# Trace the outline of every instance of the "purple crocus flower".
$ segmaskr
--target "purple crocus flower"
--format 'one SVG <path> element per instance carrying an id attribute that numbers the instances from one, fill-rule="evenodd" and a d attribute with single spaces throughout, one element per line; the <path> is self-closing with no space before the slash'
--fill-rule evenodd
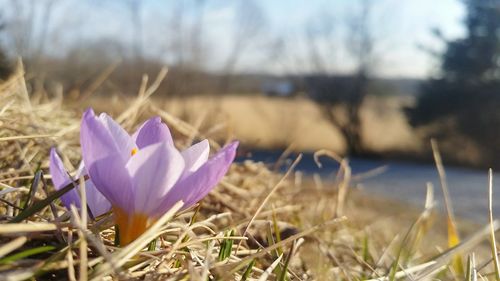
<path id="1" fill-rule="evenodd" d="M 71 182 L 87 174 L 87 172 L 82 162 L 79 167 L 74 178 L 71 178 L 64 166 L 62 161 L 57 153 L 55 148 L 50 149 L 50 161 L 49 168 L 53 183 L 57 191 L 60 190 Z M 90 179 L 85 181 L 87 204 L 93 216 L 97 217 L 107 212 L 111 209 L 111 204 L 96 188 L 92 181 Z M 61 200 L 68 210 L 72 204 L 79 209 L 81 208 L 81 202 L 78 190 L 75 188 L 65 193 L 61 198 Z"/>
<path id="2" fill-rule="evenodd" d="M 88 167 L 89 175 L 97 188 L 112 204 L 116 222 L 120 230 L 120 242 L 124 245 L 130 243 L 147 229 L 151 224 L 181 199 L 184 203 L 183 208 L 188 208 L 203 198 L 211 191 L 227 172 L 235 156 L 238 142 L 233 142 L 222 149 L 209 159 L 209 144 L 207 139 L 197 143 L 183 151 L 178 151 L 175 147 L 169 130 L 159 117 L 152 118 L 147 121 L 131 136 L 107 114 L 95 115 L 92 109 L 88 109 L 84 114 L 82 119 L 80 139 L 84 164 Z"/>

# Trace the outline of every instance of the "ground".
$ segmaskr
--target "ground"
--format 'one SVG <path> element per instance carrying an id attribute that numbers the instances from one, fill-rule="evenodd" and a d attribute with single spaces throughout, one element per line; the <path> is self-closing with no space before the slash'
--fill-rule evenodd
<path id="1" fill-rule="evenodd" d="M 116 278 L 120 279 L 223 280 L 351 280 L 384 277 L 393 278 L 414 278 L 463 279 L 465 262 L 472 252 L 476 253 L 477 265 L 491 264 L 484 246 L 490 232 L 473 226 L 462 232 L 466 238 L 470 232 L 477 238 L 464 240 L 455 247 L 448 245 L 450 240 L 456 241 L 456 237 L 445 234 L 448 218 L 434 214 L 431 207 L 410 209 L 405 204 L 367 195 L 353 189 L 350 183 L 350 169 L 340 157 L 330 154 L 343 164 L 335 181 L 320 183 L 319 179 L 304 179 L 294 174 L 293 164 L 285 175 L 274 172 L 263 164 L 250 161 L 233 165 L 224 180 L 196 207 L 180 212 L 168 212 L 137 240 L 124 247 L 117 247 L 114 241 L 115 233 L 112 213 L 84 223 L 84 212 L 69 211 L 62 206 L 47 173 L 49 147 L 55 147 L 60 151 L 67 166 L 76 166 L 81 158 L 78 139 L 80 118 L 85 103 L 65 103 L 63 99 L 50 97 L 45 93 L 28 93 L 22 74 L 18 74 L 0 87 L 0 146 L 0 185 L 2 200 L 0 204 L 0 271 L 3 278 L 14 280 L 35 278 L 42 279 L 87 279 Z M 221 138 L 212 138 L 212 132 L 225 132 L 227 139 L 235 137 L 230 127 L 243 127 L 249 135 L 260 127 L 259 123 L 227 127 L 223 119 L 206 126 L 203 113 L 193 120 L 188 114 L 174 110 L 182 108 L 169 101 L 171 109 L 149 96 L 154 90 L 154 82 L 136 97 L 116 104 L 111 99 L 100 103 L 95 111 L 106 111 L 131 132 L 150 115 L 160 115 L 173 132 L 177 147 L 183 148 L 194 140 L 209 137 L 213 150 L 220 148 Z M 263 117 L 261 125 L 273 122 L 264 109 L 266 102 L 257 100 L 252 111 L 241 98 L 228 99 L 220 104 L 243 105 L 238 113 L 252 112 Z M 296 116 L 290 101 L 274 100 L 294 118 L 314 118 L 314 109 L 306 116 Z M 483 276 L 494 271 L 487 266 L 477 268 Z M 282 127 L 294 126 L 294 122 L 282 118 Z M 299 106 L 312 107 L 305 100 Z M 490 227 L 495 230 L 499 226 L 493 222 Z M 272 135 L 273 129 L 267 129 L 265 134 Z M 469 269 L 475 268 L 475 264 L 469 262 Z M 187 100 L 188 106 L 197 103 Z M 299 136 L 303 128 L 294 132 Z"/>

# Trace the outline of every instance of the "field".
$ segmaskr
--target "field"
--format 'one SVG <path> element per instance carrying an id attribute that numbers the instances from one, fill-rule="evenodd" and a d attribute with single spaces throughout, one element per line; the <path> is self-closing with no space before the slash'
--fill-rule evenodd
<path id="1" fill-rule="evenodd" d="M 295 151 L 314 151 L 322 149 L 328 149 L 342 155 L 346 149 L 346 145 L 338 129 L 330 123 L 323 117 L 317 104 L 305 97 L 285 98 L 279 98 L 254 95 L 230 96 L 199 96 L 182 98 L 152 97 L 153 102 L 171 114 L 180 117 L 189 123 L 198 127 L 212 138 L 222 140 L 230 136 L 240 140 L 248 147 L 269 149 L 274 147 L 283 149 L 292 146 Z M 396 98 L 381 98 L 369 97 L 362 109 L 362 116 L 364 144 L 368 150 L 379 153 L 390 151 L 403 151 L 409 154 L 420 152 L 422 144 L 417 134 L 407 123 L 401 109 L 401 104 L 407 101 Z M 85 104 L 100 110 L 105 110 L 109 101 L 106 97 L 94 97 Z M 125 107 L 124 102 L 130 102 L 128 98 L 115 97 L 112 102 L 114 108 L 121 109 Z"/>
<path id="2" fill-rule="evenodd" d="M 29 93 L 22 72 L 0 86 L 0 196 L 0 280 L 175 280 L 384 280 L 411 279 L 476 280 L 477 276 L 494 279 L 500 275 L 497 258 L 488 251 L 497 247 L 487 243 L 499 226 L 495 220 L 482 227 L 455 221 L 451 211 L 445 217 L 434 212 L 433 187 L 428 188 L 428 197 L 421 210 L 408 210 L 404 203 L 372 198 L 350 187 L 351 170 L 339 155 L 345 147 L 334 128 L 321 119 L 316 108 L 307 99 L 285 100 L 263 98 L 229 97 L 219 100 L 204 98 L 164 101 L 153 96 L 163 74 L 150 84 L 144 84 L 137 96 L 131 100 L 96 99 L 82 103 L 65 104 L 61 93 Z M 219 149 L 225 140 L 239 138 L 249 146 L 284 147 L 293 144 L 297 150 L 327 149 L 317 154 L 333 158 L 342 163 L 335 182 L 308 179 L 294 173 L 293 164 L 285 174 L 274 173 L 263 164 L 250 161 L 233 165 L 224 180 L 198 205 L 180 212 L 175 206 L 132 243 L 123 247 L 117 247 L 112 212 L 95 219 L 88 218 L 84 207 L 81 212 L 64 209 L 59 199 L 61 192 L 55 192 L 47 169 L 49 149 L 56 146 L 67 166 L 76 167 L 81 158 L 79 139 L 80 121 L 84 103 L 94 104 L 96 111 L 107 111 L 130 132 L 149 116 L 158 115 L 172 130 L 177 147 L 184 148 L 196 140 L 208 137 L 214 150 Z M 400 146 L 418 149 L 411 132 L 397 119 L 387 117 L 395 112 L 384 112 L 387 120 L 367 124 L 363 131 L 371 147 L 379 151 Z M 372 120 L 376 102 L 363 113 L 367 120 Z M 384 128 L 376 126 L 387 122 L 396 122 Z M 85 192 L 80 189 L 82 198 L 86 198 Z M 458 232 L 466 237 L 461 241 Z"/>

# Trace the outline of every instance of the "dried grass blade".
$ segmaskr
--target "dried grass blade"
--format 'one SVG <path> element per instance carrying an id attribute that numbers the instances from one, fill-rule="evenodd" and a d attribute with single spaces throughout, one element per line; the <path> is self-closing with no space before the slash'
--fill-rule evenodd
<path id="1" fill-rule="evenodd" d="M 88 99 L 106 80 L 114 71 L 121 61 L 117 61 L 107 66 L 99 75 L 90 85 L 90 86 L 85 89 L 79 99 L 82 101 L 84 101 Z"/>
<path id="2" fill-rule="evenodd" d="M 54 135 L 50 134 L 38 134 L 36 135 L 15 136 L 5 137 L 0 137 L 0 141 L 8 141 L 24 139 L 30 139 L 41 138 L 45 138 L 54 137 Z"/>
<path id="3" fill-rule="evenodd" d="M 433 155 L 438 172 L 443 193 L 447 215 L 448 241 L 448 247 L 452 248 L 459 244 L 460 240 L 456 225 L 451 199 L 448 188 L 447 184 L 446 175 L 439 150 L 437 142 L 433 139 L 431 139 L 431 146 L 433 151 Z M 452 262 L 454 270 L 461 276 L 465 275 L 464 274 L 463 261 L 461 256 L 459 253 L 453 258 Z"/>
<path id="4" fill-rule="evenodd" d="M 258 281 L 263 281 L 268 280 L 268 278 L 272 272 L 277 266 L 280 262 L 283 256 L 283 254 L 281 254 L 264 272 L 259 278 Z"/>
<path id="5" fill-rule="evenodd" d="M 87 242 L 86 238 L 84 234 L 87 228 L 87 199 L 85 185 L 85 181 L 83 177 L 79 177 L 79 184 L 81 203 L 81 229 L 79 230 L 80 246 L 79 251 L 80 255 L 79 274 L 79 281 L 86 281 L 88 277 L 88 270 L 87 247 Z"/>
<path id="6" fill-rule="evenodd" d="M 466 280 L 467 281 L 476 281 L 477 279 L 477 271 L 475 263 L 475 258 L 474 253 L 471 253 L 468 257 L 467 265 Z"/>
<path id="7" fill-rule="evenodd" d="M 458 253 L 462 252 L 466 252 L 474 246 L 480 243 L 481 241 L 489 236 L 491 229 L 491 224 L 495 231 L 499 229 L 500 225 L 499 221 L 495 220 L 493 223 L 485 226 L 470 237 L 453 248 L 448 250 L 441 254 L 430 259 L 436 263 L 415 277 L 415 280 L 420 280 L 428 277 L 433 274 L 443 266 L 450 262 L 450 259 L 453 259 Z"/>
<path id="8" fill-rule="evenodd" d="M 220 265 L 216 265 L 223 271 L 230 270 L 229 275 L 241 269 L 244 264 L 249 261 L 263 256 L 267 254 L 272 251 L 273 251 L 298 239 L 308 235 L 317 231 L 320 229 L 323 229 L 331 225 L 337 224 L 346 220 L 346 217 L 340 217 L 327 222 L 321 223 L 301 232 L 291 236 L 281 241 L 266 248 L 264 248 L 260 251 L 254 254 L 248 256 L 236 262 Z"/>
<path id="9" fill-rule="evenodd" d="M 111 263 L 119 267 L 125 264 L 128 260 L 134 256 L 141 250 L 149 244 L 151 240 L 157 237 L 163 225 L 173 218 L 174 215 L 181 209 L 184 204 L 182 201 L 179 201 L 166 213 L 154 224 L 139 237 L 124 248 L 120 249 L 118 252 L 113 254 L 110 261 L 107 263 Z M 98 268 L 94 273 L 91 280 L 101 280 L 105 276 L 109 274 L 112 268 L 109 264 L 103 264 L 102 267 Z"/>
<path id="10" fill-rule="evenodd" d="M 399 278 L 407 277 L 411 274 L 421 271 L 435 264 L 435 261 L 431 261 L 429 262 L 413 266 L 409 268 L 396 272 L 394 276 L 395 276 L 396 279 L 401 279 Z M 389 280 L 389 277 L 382 277 L 378 278 L 370 279 L 364 281 L 384 281 Z M 409 278 L 407 279 L 412 280 L 419 280 L 421 279 Z"/>
<path id="11" fill-rule="evenodd" d="M 66 254 L 66 259 L 68 263 L 67 272 L 68 270 L 68 279 L 71 281 L 76 281 L 76 277 L 75 273 L 73 257 L 73 252 L 71 248 L 73 241 L 73 233 L 74 232 L 70 231 L 68 233 L 68 240 L 67 238 L 68 244 L 68 250 Z"/>
<path id="12" fill-rule="evenodd" d="M 290 174 L 295 168 L 301 160 L 302 158 L 302 154 L 299 154 L 297 158 L 294 161 L 285 174 L 273 188 L 262 202 L 258 208 L 245 228 L 242 235 L 240 236 L 245 236 L 253 222 L 260 213 L 269 200 L 279 187 L 281 187 L 284 181 Z M 236 249 L 236 253 L 237 252 L 242 243 L 241 241 Z"/>
<path id="13" fill-rule="evenodd" d="M 27 239 L 25 236 L 21 236 L 11 241 L 0 247 L 0 258 L 1 258 L 13 251 L 19 248 L 26 243 Z"/>
<path id="14" fill-rule="evenodd" d="M 12 223 L 8 224 L 0 224 L 0 234 L 11 234 L 27 232 L 34 232 L 53 231 L 57 229 L 59 227 L 55 224 L 51 223 L 28 223 L 30 224 L 24 223 Z"/>
<path id="15" fill-rule="evenodd" d="M 315 152 L 313 156 L 315 162 L 320 169 L 323 166 L 319 159 L 320 156 L 327 156 L 334 160 L 338 162 L 341 168 L 338 173 L 338 176 L 342 175 L 342 180 L 339 185 L 338 190 L 337 198 L 337 202 L 334 215 L 336 217 L 342 216 L 343 214 L 344 205 L 347 193 L 351 180 L 351 169 L 348 163 L 348 160 L 343 158 L 334 152 L 330 150 L 323 149 Z"/>
<path id="16" fill-rule="evenodd" d="M 492 169 L 489 169 L 488 175 L 489 181 L 489 187 L 488 192 L 489 198 L 488 211 L 489 215 L 490 233 L 490 237 L 492 256 L 494 262 L 495 274 L 495 280 L 499 281 L 500 279 L 500 267 L 498 257 L 496 242 L 495 234 L 495 230 L 493 224 L 493 174 Z"/>

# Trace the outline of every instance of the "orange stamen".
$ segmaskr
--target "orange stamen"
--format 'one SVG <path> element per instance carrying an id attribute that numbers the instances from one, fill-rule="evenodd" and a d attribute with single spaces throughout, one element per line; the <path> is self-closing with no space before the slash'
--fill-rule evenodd
<path id="1" fill-rule="evenodd" d="M 115 217 L 115 222 L 119 228 L 120 242 L 120 246 L 124 246 L 128 244 L 134 240 L 147 230 L 146 229 L 154 222 L 147 215 L 139 213 L 129 214 L 122 209 L 118 207 L 113 206 L 113 210 Z"/>
<path id="2" fill-rule="evenodd" d="M 137 148 L 133 148 L 131 151 L 131 156 L 135 155 L 137 153 L 138 149 Z"/>

